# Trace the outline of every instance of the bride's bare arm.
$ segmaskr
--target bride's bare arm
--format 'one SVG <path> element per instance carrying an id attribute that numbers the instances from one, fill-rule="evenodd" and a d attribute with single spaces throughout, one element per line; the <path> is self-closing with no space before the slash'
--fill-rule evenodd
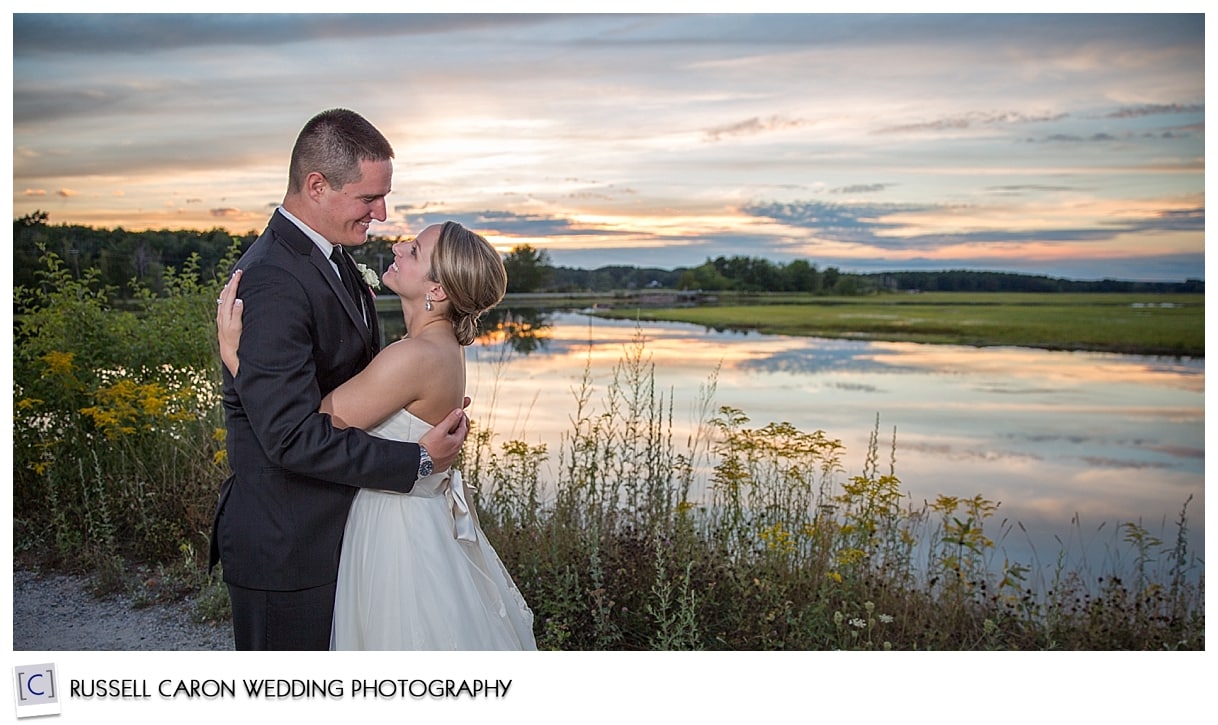
<path id="1" fill-rule="evenodd" d="M 462 408 L 448 408 L 449 403 L 462 399 L 464 380 L 461 370 L 463 351 L 435 345 L 423 339 L 410 339 L 395 343 L 382 350 L 365 369 L 323 399 L 320 411 L 331 414 L 334 425 L 368 429 L 408 405 L 416 416 L 437 423 L 418 440 L 428 450 L 437 471 L 447 470 L 458 456 L 468 431 L 468 421 Z M 470 400 L 465 396 L 461 404 L 466 407 Z"/>
<path id="2" fill-rule="evenodd" d="M 330 414 L 336 427 L 354 427 L 367 430 L 419 398 L 422 392 L 420 369 L 431 369 L 421 365 L 418 355 L 407 344 L 397 343 L 382 350 L 367 367 L 321 400 L 320 412 Z"/>
<path id="3" fill-rule="evenodd" d="M 416 345 L 411 349 L 405 344 L 396 344 L 381 352 L 365 370 L 322 400 L 320 412 L 329 413 L 335 426 L 368 429 L 420 397 L 422 393 L 420 371 L 446 369 L 443 364 L 438 365 L 425 359 L 426 348 Z M 241 273 L 239 269 L 224 287 L 218 300 L 217 326 L 221 358 L 232 375 L 236 376 L 239 370 L 239 345 L 242 328 L 242 302 L 237 296 Z M 428 449 L 438 470 L 445 470 L 457 456 L 468 431 L 468 421 L 462 409 L 454 409 L 419 441 Z M 469 398 L 464 398 L 463 406 L 469 406 Z"/>
<path id="4" fill-rule="evenodd" d="M 402 374 L 410 368 L 409 351 L 398 349 L 384 351 L 363 371 L 322 400 L 320 412 L 331 414 L 335 426 L 366 429 L 380 422 L 418 397 L 412 381 L 419 377 Z M 242 329 L 243 302 L 237 297 L 241 274 L 239 269 L 223 288 L 218 299 L 217 328 L 221 359 L 232 375 L 237 376 L 239 369 L 239 346 Z"/>

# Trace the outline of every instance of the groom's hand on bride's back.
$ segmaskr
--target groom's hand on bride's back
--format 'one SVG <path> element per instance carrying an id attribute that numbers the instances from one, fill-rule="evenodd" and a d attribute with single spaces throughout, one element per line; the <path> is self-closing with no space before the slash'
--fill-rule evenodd
<path id="1" fill-rule="evenodd" d="M 457 457 L 469 430 L 469 421 L 462 408 L 452 412 L 442 421 L 420 438 L 419 443 L 425 447 L 433 462 L 435 471 L 443 471 L 449 469 Z M 468 396 L 464 404 L 469 405 Z"/>

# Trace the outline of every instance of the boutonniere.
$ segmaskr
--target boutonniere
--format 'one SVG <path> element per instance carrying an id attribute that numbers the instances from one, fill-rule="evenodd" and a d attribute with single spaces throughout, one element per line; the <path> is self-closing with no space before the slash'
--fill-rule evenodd
<path id="1" fill-rule="evenodd" d="M 376 290 L 380 288 L 380 280 L 378 275 L 364 264 L 360 263 L 356 263 L 357 269 L 365 282 L 372 290 Z"/>

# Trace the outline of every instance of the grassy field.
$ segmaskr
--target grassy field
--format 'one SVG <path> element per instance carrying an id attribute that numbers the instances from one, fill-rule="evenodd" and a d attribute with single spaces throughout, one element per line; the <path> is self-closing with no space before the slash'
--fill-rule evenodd
<path id="1" fill-rule="evenodd" d="M 987 346 L 1007 345 L 1066 350 L 1084 350 L 1134 354 L 1204 357 L 1204 295 L 1003 293 L 923 293 L 829 298 L 789 295 L 722 296 L 716 303 L 681 307 L 648 307 L 634 302 L 595 312 L 603 317 L 688 322 L 716 329 L 745 329 L 771 334 Z"/>

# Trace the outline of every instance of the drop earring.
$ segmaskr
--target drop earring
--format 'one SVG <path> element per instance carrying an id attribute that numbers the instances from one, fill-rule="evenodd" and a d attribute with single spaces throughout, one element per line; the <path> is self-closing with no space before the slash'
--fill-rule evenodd
<path id="1" fill-rule="evenodd" d="M 433 308 L 432 301 L 430 294 L 425 294 L 425 310 L 430 312 Z"/>

